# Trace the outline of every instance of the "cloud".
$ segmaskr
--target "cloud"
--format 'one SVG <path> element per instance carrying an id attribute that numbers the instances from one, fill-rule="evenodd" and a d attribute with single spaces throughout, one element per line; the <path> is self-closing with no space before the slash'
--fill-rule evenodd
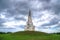
<path id="1" fill-rule="evenodd" d="M 0 0 L 0 28 L 1 26 L 6 28 L 16 28 L 16 31 L 17 29 L 20 29 L 20 28 L 23 29 L 26 24 L 26 21 L 27 21 L 27 16 L 28 16 L 29 7 L 31 9 L 32 12 L 32 19 L 33 19 L 33 23 L 37 27 L 37 29 L 39 28 L 39 29 L 43 28 L 43 30 L 44 32 L 48 32 L 46 30 L 48 30 L 48 31 L 50 30 L 50 32 L 53 32 L 53 31 L 51 31 L 51 29 L 54 29 L 54 32 L 57 26 L 57 31 L 56 32 L 58 32 L 59 29 L 58 29 L 58 27 L 60 27 L 59 23 L 60 24 L 59 22 L 60 22 L 60 11 L 59 10 L 60 10 L 60 6 L 59 5 L 60 5 L 60 1 L 59 0 Z M 44 27 L 46 29 L 45 31 L 44 31 Z M 49 28 L 50 28 L 50 29 Z M 15 29 L 14 29 L 15 30 Z M 39 31 L 40 31 L 40 30 Z M 42 30 L 41 30 L 42 31 Z"/>
<path id="2" fill-rule="evenodd" d="M 13 27 L 23 25 L 27 24 L 23 21 L 10 21 L 2 24 L 9 28 L 10 27 L 15 28 Z"/>

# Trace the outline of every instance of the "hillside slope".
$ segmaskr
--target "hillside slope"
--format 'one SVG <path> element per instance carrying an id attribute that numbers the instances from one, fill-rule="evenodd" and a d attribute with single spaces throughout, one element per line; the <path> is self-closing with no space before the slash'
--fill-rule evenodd
<path id="1" fill-rule="evenodd" d="M 60 34 L 56 35 L 58 34 L 48 34 L 41 32 L 28 31 L 21 31 L 23 32 L 19 32 L 8 34 L 0 34 L 0 40 L 60 40 Z"/>

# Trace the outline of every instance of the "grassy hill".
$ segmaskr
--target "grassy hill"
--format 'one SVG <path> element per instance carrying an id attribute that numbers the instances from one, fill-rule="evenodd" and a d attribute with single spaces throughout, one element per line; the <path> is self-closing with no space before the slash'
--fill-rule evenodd
<path id="1" fill-rule="evenodd" d="M 60 40 L 60 34 L 48 34 L 41 32 L 28 31 L 23 31 L 14 33 L 6 34 L 0 34 L 0 40 Z"/>

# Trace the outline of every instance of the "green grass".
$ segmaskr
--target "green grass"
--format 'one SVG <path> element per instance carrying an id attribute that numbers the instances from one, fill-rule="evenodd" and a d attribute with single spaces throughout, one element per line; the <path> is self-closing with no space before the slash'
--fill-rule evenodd
<path id="1" fill-rule="evenodd" d="M 41 32 L 28 31 L 21 31 L 23 32 L 19 32 L 8 34 L 0 34 L 0 40 L 60 40 L 60 34 L 48 34 Z"/>

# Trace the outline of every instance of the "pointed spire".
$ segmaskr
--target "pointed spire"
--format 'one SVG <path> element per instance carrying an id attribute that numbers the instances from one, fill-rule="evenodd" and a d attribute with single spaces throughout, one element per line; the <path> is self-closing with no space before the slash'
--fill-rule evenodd
<path id="1" fill-rule="evenodd" d="M 27 26 L 26 24 L 25 31 L 34 31 L 35 30 L 35 26 L 33 24 L 31 14 L 31 10 L 29 10 L 28 17 Z"/>
<path id="2" fill-rule="evenodd" d="M 31 10 L 29 10 L 29 16 L 31 16 Z"/>

